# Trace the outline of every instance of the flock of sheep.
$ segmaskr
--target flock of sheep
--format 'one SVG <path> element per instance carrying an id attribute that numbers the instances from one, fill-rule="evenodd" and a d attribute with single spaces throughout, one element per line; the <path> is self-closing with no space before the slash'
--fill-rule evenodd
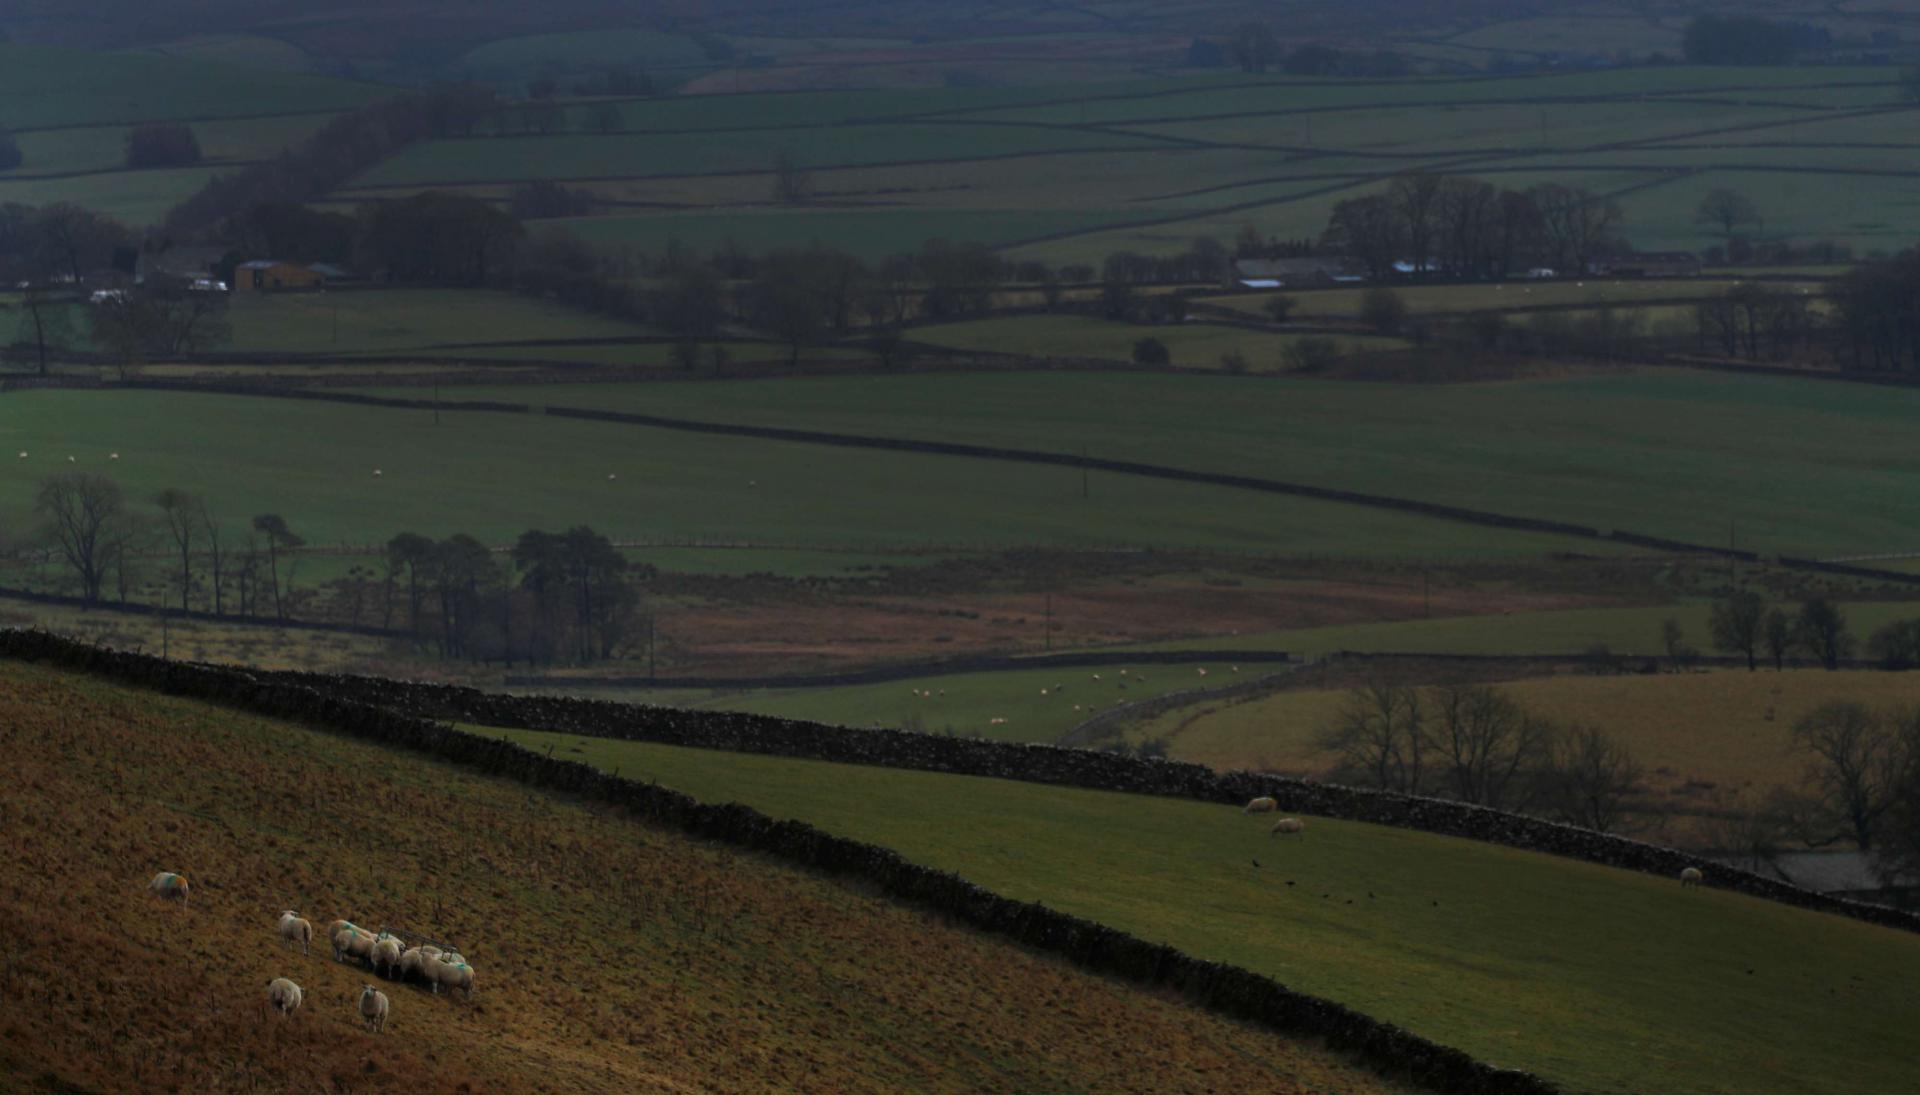
<path id="1" fill-rule="evenodd" d="M 1302 820 L 1291 817 L 1282 817 L 1276 821 L 1269 832 L 1270 837 L 1279 834 L 1298 835 L 1304 832 L 1305 826 Z M 1244 814 L 1274 813 L 1279 807 L 1277 799 L 1271 796 L 1261 796 L 1250 800 L 1243 809 Z M 1679 871 L 1679 879 L 1683 888 L 1699 887 L 1704 883 L 1704 874 L 1700 868 L 1689 866 Z"/>
<path id="2" fill-rule="evenodd" d="M 474 970 L 456 950 L 432 945 L 406 946 L 400 938 L 387 931 L 371 932 L 341 918 L 328 924 L 324 937 L 332 947 L 335 961 L 358 959 L 378 975 L 399 981 L 420 980 L 438 996 L 443 988 L 462 991 L 470 1001 L 474 990 Z M 302 1005 L 304 994 L 301 986 L 286 977 L 276 977 L 267 984 L 267 999 L 271 1008 L 290 1018 Z M 290 909 L 279 916 L 278 933 L 285 946 L 300 946 L 303 955 L 310 955 L 314 932 L 311 923 Z M 365 983 L 357 1008 L 369 1030 L 384 1031 L 390 1005 L 387 995 Z M 183 875 L 162 871 L 149 882 L 149 892 L 163 898 L 190 904 L 191 885 Z"/>

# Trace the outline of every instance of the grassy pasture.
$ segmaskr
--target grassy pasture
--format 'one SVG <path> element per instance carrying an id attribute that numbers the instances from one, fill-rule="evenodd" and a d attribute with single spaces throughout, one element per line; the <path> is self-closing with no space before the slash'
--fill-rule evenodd
<path id="1" fill-rule="evenodd" d="M 911 859 L 957 871 L 983 885 L 1275 976 L 1294 988 L 1334 999 L 1502 1065 L 1533 1069 L 1578 1092 L 1833 1092 L 1896 1088 L 1911 1073 L 1911 1051 L 1902 1031 L 1920 1016 L 1904 985 L 1920 972 L 1920 938 L 1715 891 L 1684 891 L 1669 880 L 1424 834 L 1312 818 L 1305 838 L 1280 845 L 1266 836 L 1266 824 L 1229 807 L 927 773 L 896 771 L 525 732 L 501 732 L 514 740 L 711 798 L 730 799 L 894 848 Z"/>
<path id="2" fill-rule="evenodd" d="M 211 34 L 190 37 L 141 48 L 138 52 L 200 62 L 297 72 L 306 71 L 312 66 L 311 58 L 300 48 L 282 39 L 250 34 Z"/>
<path id="3" fill-rule="evenodd" d="M 1624 744 L 1647 770 L 1649 787 L 1669 796 L 1690 780 L 1708 783 L 1715 799 L 1747 792 L 1756 798 L 1774 787 L 1797 784 L 1807 762 L 1792 749 L 1791 731 L 1795 721 L 1822 703 L 1852 699 L 1875 706 L 1910 705 L 1920 693 L 1920 685 L 1901 675 L 1870 671 L 1828 672 L 1806 669 L 1750 674 L 1740 669 L 1657 676 L 1558 676 L 1515 681 L 1498 687 L 1531 710 L 1564 723 L 1597 726 Z M 1345 691 L 1304 689 L 1279 692 L 1253 701 L 1202 703 L 1165 714 L 1140 726 L 1139 735 L 1166 739 L 1173 756 L 1225 769 L 1269 769 L 1318 774 L 1329 770 L 1338 759 L 1319 748 L 1316 737 L 1334 721 L 1345 702 Z"/>
<path id="4" fill-rule="evenodd" d="M 1580 305 L 1630 307 L 1652 300 L 1692 299 L 1716 296 L 1741 283 L 1736 280 L 1587 279 L 1582 281 L 1550 281 L 1533 284 L 1411 285 L 1394 289 L 1411 313 L 1456 313 Z M 1294 317 L 1327 317 L 1349 320 L 1358 319 L 1367 289 L 1279 290 L 1295 299 Z M 1260 292 L 1210 299 L 1206 303 L 1245 314 L 1251 318 L 1267 319 L 1264 305 L 1276 292 Z M 1819 281 L 1783 283 L 1769 283 L 1769 287 L 1780 292 L 1823 291 Z"/>
<path id="5" fill-rule="evenodd" d="M 1017 742 L 1052 742 L 1092 715 L 1123 703 L 1214 685 L 1224 685 L 1283 670 L 1281 666 L 1251 665 L 1234 668 L 1224 661 L 1210 666 L 1144 666 L 1089 669 L 1058 668 L 938 675 L 881 684 L 743 691 L 587 689 L 577 693 L 588 697 L 703 710 L 740 711 L 859 727 L 889 727 Z"/>
<path id="6" fill-rule="evenodd" d="M 819 132 L 766 129 L 725 134 L 723 139 L 700 133 L 601 136 L 497 137 L 434 141 L 413 145 L 356 178 L 351 187 L 417 186 L 449 181 L 462 183 L 540 179 L 636 178 L 649 176 L 771 171 L 779 152 L 790 151 L 809 167 L 971 159 L 1056 152 L 1080 148 L 1151 147 L 1159 143 L 1145 136 L 959 124 L 918 126 L 875 124 L 842 126 Z"/>
<path id="7" fill-rule="evenodd" d="M 270 352 L 365 352 L 374 354 L 446 344 L 548 339 L 647 336 L 652 330 L 509 292 L 428 289 L 398 289 L 371 291 L 235 295 L 229 311 L 235 334 L 225 350 Z M 563 356 L 575 347 L 533 347 L 513 351 L 527 357 Z"/>
<path id="8" fill-rule="evenodd" d="M 523 82 L 550 68 L 566 74 L 610 66 L 628 66 L 646 70 L 705 70 L 714 66 L 691 36 L 638 29 L 603 29 L 508 37 L 481 45 L 448 64 L 450 69 L 484 81 Z"/>
<path id="9" fill-rule="evenodd" d="M 376 87 L 292 72 L 257 69 L 139 53 L 93 53 L 39 45 L 0 44 L 0 95 L 8 103 L 6 125 L 20 129 L 163 120 L 196 120 L 271 113 L 305 113 L 350 109 L 381 97 L 385 93 Z"/>
<path id="10" fill-rule="evenodd" d="M 122 171 L 64 179 L 0 178 L 0 202 L 16 202 L 29 205 L 42 205 L 63 201 L 71 202 L 137 227 L 158 224 L 172 207 L 192 194 L 222 170 L 216 166 L 205 165 L 185 168 Z"/>
<path id="11" fill-rule="evenodd" d="M 1552 50 L 1582 53 L 1626 51 L 1637 53 L 1662 51 L 1678 56 L 1684 27 L 1675 22 L 1664 23 L 1634 14 L 1611 17 L 1550 17 L 1514 19 L 1487 24 L 1447 40 L 1453 44 L 1491 50 L 1508 50 L 1522 54 Z"/>
<path id="12" fill-rule="evenodd" d="M 436 428 L 431 412 L 180 393 L 17 392 L 0 401 L 0 445 L 35 455 L 9 462 L 0 483 L 0 512 L 25 513 L 42 475 L 73 470 L 109 471 L 135 499 L 172 485 L 202 492 L 228 521 L 278 511 L 312 544 L 378 545 L 404 529 L 439 536 L 462 530 L 499 544 L 531 527 L 557 528 L 588 522 L 614 538 L 795 542 L 812 546 L 996 550 L 1015 545 L 1207 547 L 1268 554 L 1531 556 L 1578 546 L 1554 537 L 1505 533 L 1356 507 L 1164 482 L 1126 481 L 1095 474 L 1087 499 L 1077 470 L 712 436 L 528 415 L 447 412 Z"/>
<path id="13" fill-rule="evenodd" d="M 20 168 L 0 174 L 1 179 L 66 172 L 123 170 L 128 127 L 92 126 L 77 128 L 42 130 L 22 134 L 17 140 L 26 160 Z M 191 124 L 207 164 L 264 159 L 299 141 L 324 124 L 333 115 L 315 114 L 291 117 L 219 119 Z"/>
<path id="14" fill-rule="evenodd" d="M 1920 518 L 1884 502 L 1920 489 L 1920 465 L 1907 438 L 1920 393 L 1839 383 L 1668 370 L 1647 370 L 1489 383 L 1397 386 L 1353 382 L 1083 374 L 815 378 L 760 384 L 636 391 L 602 387 L 554 390 L 546 402 L 631 408 L 695 418 L 1091 453 L 1214 471 L 1260 475 L 1655 534 L 1704 543 L 1726 543 L 1731 521 L 1738 546 L 1769 553 L 1838 555 L 1911 550 L 1920 534 Z"/>
<path id="15" fill-rule="evenodd" d="M 1090 210 L 861 209 L 826 206 L 797 211 L 770 206 L 736 211 L 613 215 L 562 219 L 542 223 L 604 247 L 625 247 L 658 254 L 674 240 L 700 253 L 715 250 L 730 241 L 750 249 L 771 250 L 822 245 L 850 252 L 869 262 L 918 249 L 928 238 L 941 237 L 952 243 L 997 246 L 1052 233 L 1113 224 L 1145 215 L 1134 211 Z"/>
<path id="16" fill-rule="evenodd" d="M 1297 1084 L 1311 1090 L 1399 1090 L 1328 1054 L 1075 970 L 816 876 L 433 762 L 307 729 L 13 663 L 0 668 L 0 734 L 11 766 L 0 861 L 17 880 L 0 899 L 9 990 L 0 1000 L 0 1087 L 118 1088 L 134 1074 L 245 1078 L 241 1086 L 400 1086 L 415 1090 L 605 1091 L 750 1089 L 895 1091 L 922 1087 L 1164 1090 Z M 354 1005 L 369 972 L 284 948 L 272 932 L 280 910 L 291 905 L 320 929 L 338 915 L 458 943 L 477 971 L 471 1002 L 391 983 L 387 1037 L 364 1031 Z M 145 879 L 162 867 L 184 873 L 195 886 L 190 909 L 165 906 L 144 892 Z M 277 975 L 303 985 L 305 1006 L 288 1022 L 265 1012 L 263 985 Z M 1144 1037 L 1156 1048 L 1149 1061 L 1134 1052 Z"/>
<path id="17" fill-rule="evenodd" d="M 912 340 L 962 350 L 1058 357 L 1090 357 L 1130 362 L 1136 340 L 1155 338 L 1167 346 L 1173 365 L 1186 368 L 1220 368 L 1222 355 L 1233 352 L 1244 354 L 1252 372 L 1278 372 L 1287 369 L 1284 351 L 1299 337 L 1201 323 L 1155 326 L 1124 323 L 1087 316 L 1024 316 L 914 328 L 910 333 Z M 1356 335 L 1334 337 L 1344 354 L 1406 345 L 1402 340 Z"/>

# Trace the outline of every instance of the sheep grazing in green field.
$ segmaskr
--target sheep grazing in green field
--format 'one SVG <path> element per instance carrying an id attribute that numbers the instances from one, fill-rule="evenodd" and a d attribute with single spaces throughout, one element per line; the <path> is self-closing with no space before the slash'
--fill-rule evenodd
<path id="1" fill-rule="evenodd" d="M 1703 872 L 1698 868 L 1689 866 L 1683 869 L 1679 876 L 1682 888 L 1697 887 L 1703 884 L 1704 878 Z"/>
<path id="2" fill-rule="evenodd" d="M 154 877 L 149 885 L 149 892 L 166 899 L 178 900 L 184 905 L 188 905 L 191 887 L 187 879 L 181 875 L 169 872 L 161 872 Z"/>
<path id="3" fill-rule="evenodd" d="M 298 944 L 302 947 L 303 955 L 309 955 L 312 936 L 312 927 L 309 921 L 299 917 L 293 910 L 284 911 L 279 919 L 278 933 L 286 945 Z"/>
<path id="4" fill-rule="evenodd" d="M 1243 809 L 1243 813 L 1251 814 L 1271 812 L 1277 809 L 1278 805 L 1277 800 L 1271 796 L 1262 796 L 1250 800 Z"/>
<path id="5" fill-rule="evenodd" d="M 1304 824 L 1300 819 L 1288 817 L 1279 819 L 1270 831 L 1270 836 L 1281 834 L 1298 835 L 1304 832 Z"/>
<path id="6" fill-rule="evenodd" d="M 303 992 L 299 986 L 287 978 L 279 977 L 270 981 L 267 986 L 267 996 L 269 1005 L 285 1017 L 290 1017 L 303 1003 Z"/>
<path id="7" fill-rule="evenodd" d="M 457 953 L 447 952 L 438 956 L 424 957 L 421 966 L 421 972 L 437 996 L 442 988 L 463 990 L 468 999 L 472 998 L 473 992 L 474 974 L 472 969 Z"/>
<path id="8" fill-rule="evenodd" d="M 350 925 L 334 935 L 332 941 L 336 961 L 344 961 L 348 956 L 369 963 L 377 939 L 373 934 Z"/>
<path id="9" fill-rule="evenodd" d="M 359 1012 L 369 1029 L 383 1032 L 389 1010 L 389 1001 L 385 994 L 377 990 L 370 984 L 365 984 L 359 1002 Z"/>

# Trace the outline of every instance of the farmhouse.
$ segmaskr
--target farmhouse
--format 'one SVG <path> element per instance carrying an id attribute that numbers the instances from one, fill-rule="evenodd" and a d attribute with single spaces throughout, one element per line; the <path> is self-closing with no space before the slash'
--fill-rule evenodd
<path id="1" fill-rule="evenodd" d="M 236 268 L 233 288 L 235 292 L 313 289 L 321 287 L 326 280 L 325 275 L 311 267 L 275 260 L 257 260 L 240 264 Z"/>
<path id="2" fill-rule="evenodd" d="M 1241 259 L 1234 262 L 1234 276 L 1239 285 L 1246 288 L 1258 289 L 1319 287 L 1361 279 L 1350 270 L 1348 263 L 1341 258 L 1319 258 Z"/>
<path id="3" fill-rule="evenodd" d="M 141 253 L 136 260 L 134 282 L 139 285 L 173 283 L 189 285 L 214 278 L 225 249 L 214 246 L 175 246 L 162 251 Z"/>
<path id="4" fill-rule="evenodd" d="M 1614 276 L 1629 277 L 1675 277 L 1696 276 L 1701 273 L 1701 262 L 1697 256 L 1689 252 L 1652 252 L 1625 255 L 1614 259 L 1607 265 L 1609 270 Z"/>

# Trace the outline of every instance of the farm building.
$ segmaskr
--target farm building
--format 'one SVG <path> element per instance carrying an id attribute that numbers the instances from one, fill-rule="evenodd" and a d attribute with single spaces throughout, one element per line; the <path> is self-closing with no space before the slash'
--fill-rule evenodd
<path id="1" fill-rule="evenodd" d="M 1696 276 L 1701 273 L 1701 262 L 1697 256 L 1689 252 L 1653 252 L 1621 256 L 1608 263 L 1608 269 L 1613 275 L 1624 277 L 1673 277 Z"/>
<path id="2" fill-rule="evenodd" d="M 1257 289 L 1315 287 L 1360 280 L 1345 260 L 1337 258 L 1284 258 L 1280 259 L 1241 259 L 1234 262 L 1234 278 L 1243 287 Z"/>
<path id="3" fill-rule="evenodd" d="M 224 254 L 224 248 L 212 246 L 175 246 L 159 252 L 143 252 L 137 257 L 134 278 L 136 284 L 173 282 L 187 284 L 213 278 Z"/>
<path id="4" fill-rule="evenodd" d="M 257 260 L 240 264 L 236 267 L 233 289 L 237 291 L 263 291 L 313 289 L 321 287 L 325 282 L 325 275 L 311 267 L 275 260 Z"/>

